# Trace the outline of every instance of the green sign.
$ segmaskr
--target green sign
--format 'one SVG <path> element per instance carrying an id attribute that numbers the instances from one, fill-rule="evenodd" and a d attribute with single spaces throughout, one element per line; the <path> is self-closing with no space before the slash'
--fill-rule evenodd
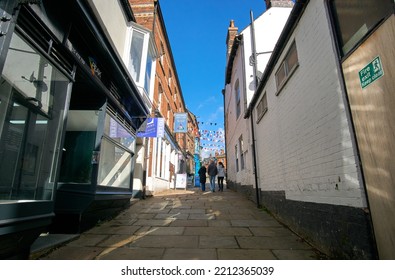
<path id="1" fill-rule="evenodd" d="M 382 65 L 381 60 L 379 56 L 378 56 L 374 59 L 367 65 L 361 70 L 359 72 L 360 83 L 363 90 L 365 88 L 384 75 L 384 71 Z"/>

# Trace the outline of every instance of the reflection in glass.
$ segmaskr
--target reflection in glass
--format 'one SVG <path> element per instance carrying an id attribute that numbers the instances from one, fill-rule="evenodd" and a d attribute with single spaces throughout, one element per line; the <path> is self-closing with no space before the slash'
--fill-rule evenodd
<path id="1" fill-rule="evenodd" d="M 60 182 L 75 183 L 91 183 L 92 162 L 91 164 L 93 150 L 94 152 L 97 127 L 98 123 L 98 116 L 97 111 L 91 110 L 70 110 L 68 116 L 66 132 L 62 158 L 62 163 L 60 173 Z"/>
<path id="2" fill-rule="evenodd" d="M 131 184 L 132 168 L 132 152 L 135 148 L 135 138 L 120 124 L 107 113 L 105 121 L 104 135 L 101 143 L 100 158 L 98 176 L 98 184 L 104 186 L 130 188 Z"/>
<path id="3" fill-rule="evenodd" d="M 60 143 L 58 137 L 61 126 L 59 119 L 62 119 L 66 93 L 70 81 L 35 49 L 17 34 L 13 34 L 0 82 L 0 200 L 47 200 L 52 199 L 54 184 L 54 166 L 57 159 L 57 150 Z"/>

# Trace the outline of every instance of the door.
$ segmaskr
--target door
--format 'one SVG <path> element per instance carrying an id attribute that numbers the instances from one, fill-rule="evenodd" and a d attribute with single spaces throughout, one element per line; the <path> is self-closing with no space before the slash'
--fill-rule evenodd
<path id="1" fill-rule="evenodd" d="M 395 16 L 393 15 L 385 22 L 355 51 L 343 62 L 343 68 L 347 91 L 358 143 L 373 224 L 380 259 L 395 259 L 395 134 L 395 47 Z"/>

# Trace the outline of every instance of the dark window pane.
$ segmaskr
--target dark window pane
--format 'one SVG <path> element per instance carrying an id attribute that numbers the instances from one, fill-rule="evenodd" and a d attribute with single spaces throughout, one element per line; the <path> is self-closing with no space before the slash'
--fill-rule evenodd
<path id="1" fill-rule="evenodd" d="M 335 17 L 335 22 L 337 27 L 338 35 L 341 47 L 344 54 L 348 52 L 379 22 L 388 15 L 393 13 L 393 0 L 350 0 L 346 1 L 342 0 L 333 0 L 332 5 Z"/>

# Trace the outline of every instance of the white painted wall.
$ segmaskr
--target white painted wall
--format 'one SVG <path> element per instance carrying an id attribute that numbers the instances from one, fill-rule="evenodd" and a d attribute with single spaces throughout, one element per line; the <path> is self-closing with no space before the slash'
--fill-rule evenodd
<path id="1" fill-rule="evenodd" d="M 234 59 L 232 72 L 231 81 L 225 88 L 226 135 L 227 155 L 227 180 L 244 185 L 254 185 L 254 177 L 252 159 L 252 144 L 250 127 L 250 119 L 244 119 L 245 108 L 247 108 L 255 91 L 255 86 L 252 84 L 253 80 L 253 68 L 249 63 L 249 59 L 252 53 L 251 32 L 251 27 L 248 26 L 239 33 L 243 35 L 243 41 L 238 50 Z M 261 52 L 272 51 L 292 8 L 286 8 L 272 7 L 254 20 L 254 24 L 256 36 L 256 51 Z M 239 136 L 243 136 L 245 155 L 244 161 L 245 167 L 242 171 L 240 168 L 240 154 L 239 157 L 239 172 L 236 172 L 235 145 L 239 146 Z M 240 118 L 236 118 L 235 82 L 239 80 L 241 95 L 241 104 L 242 106 Z M 263 72 L 271 54 L 263 54 L 258 56 L 258 71 Z"/>
<path id="2" fill-rule="evenodd" d="M 126 35 L 127 35 L 128 25 L 126 18 L 122 9 L 121 5 L 118 0 L 88 0 L 88 1 L 106 34 L 113 44 L 120 57 L 123 57 L 124 52 Z"/>
<path id="3" fill-rule="evenodd" d="M 366 207 L 364 190 L 358 176 L 356 160 L 350 133 L 350 127 L 345 111 L 345 107 L 336 62 L 336 57 L 330 33 L 329 25 L 323 0 L 310 2 L 293 35 L 296 42 L 300 66 L 277 96 L 274 76 L 277 66 L 274 70 L 264 90 L 267 95 L 268 111 L 255 127 L 257 144 L 259 185 L 263 191 L 285 191 L 287 199 L 301 201 L 360 207 Z"/>
<path id="4" fill-rule="evenodd" d="M 272 7 L 254 20 L 254 24 L 256 45 L 256 53 L 267 52 L 271 52 L 274 48 L 279 36 L 282 31 L 292 9 L 293 8 Z M 246 92 L 247 98 L 247 107 L 250 102 L 255 91 L 255 87 L 253 83 L 253 67 L 249 65 L 249 59 L 252 53 L 251 32 L 251 27 L 250 25 L 240 32 L 242 33 L 244 38 L 245 54 L 246 78 L 247 84 Z M 257 67 L 259 72 L 263 73 L 269 60 L 271 53 L 266 54 L 261 54 L 257 56 L 258 65 Z"/>

